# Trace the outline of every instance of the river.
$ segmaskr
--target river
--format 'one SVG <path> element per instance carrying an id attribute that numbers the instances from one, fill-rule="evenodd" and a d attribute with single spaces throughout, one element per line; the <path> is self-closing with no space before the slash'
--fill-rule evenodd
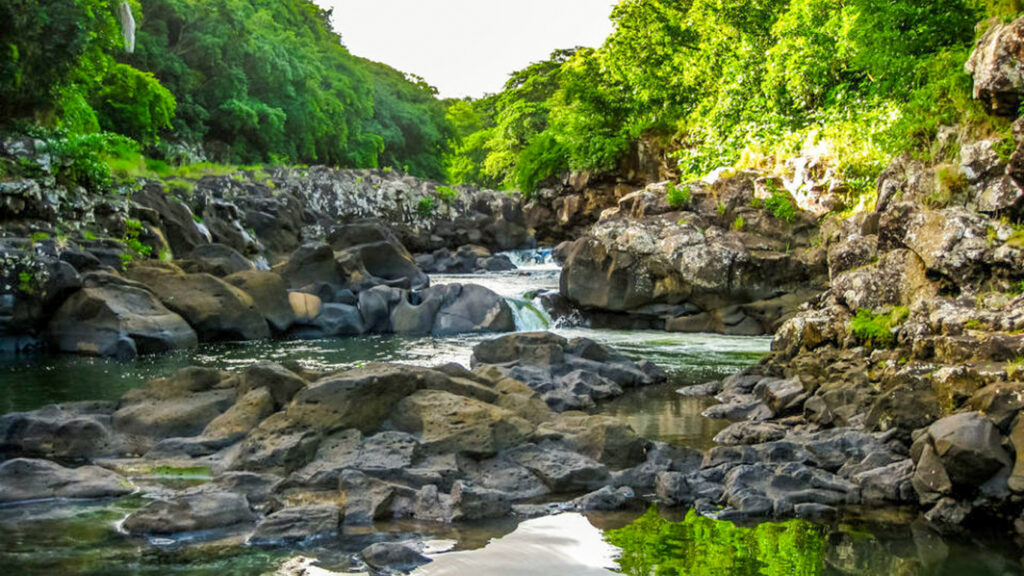
<path id="1" fill-rule="evenodd" d="M 716 575 L 795 574 L 919 574 L 984 575 L 1023 574 L 1018 548 L 1004 535 L 980 532 L 952 537 L 937 534 L 910 514 L 889 511 L 882 515 L 849 514 L 831 525 L 799 521 L 739 526 L 677 511 L 635 510 L 610 514 L 561 514 L 518 522 L 513 519 L 448 526 L 398 521 L 367 529 L 347 529 L 337 537 L 290 549 L 262 549 L 244 545 L 244 534 L 222 532 L 171 539 L 130 538 L 117 530 L 118 522 L 143 503 L 139 497 L 128 497 L 112 502 L 44 502 L 0 508 L 0 565 L 17 574 L 145 574 L 243 575 L 273 573 L 283 565 L 318 564 L 306 574 L 349 570 L 353 553 L 381 540 L 410 539 L 425 540 L 435 561 L 414 573 L 422 576 L 469 575 L 712 574 Z M 457 282 L 482 284 L 505 296 L 515 309 L 518 330 L 548 329 L 568 337 L 582 336 L 613 345 L 631 357 L 653 360 L 671 373 L 669 384 L 632 391 L 597 410 L 623 419 L 648 439 L 706 448 L 725 423 L 700 416 L 711 401 L 681 396 L 676 389 L 718 378 L 757 362 L 769 349 L 770 339 L 652 332 L 595 330 L 553 324 L 532 294 L 539 290 L 557 290 L 559 271 L 547 251 L 511 254 L 520 267 L 518 272 L 467 276 L 431 276 L 434 284 Z M 0 358 L 0 413 L 35 409 L 50 403 L 119 398 L 124 392 L 189 364 L 234 369 L 258 360 L 294 360 L 320 370 L 342 369 L 377 360 L 431 366 L 453 361 L 468 365 L 473 346 L 486 337 L 414 338 L 371 336 L 361 338 L 206 345 L 194 351 L 143 358 L 130 364 L 81 357 Z"/>

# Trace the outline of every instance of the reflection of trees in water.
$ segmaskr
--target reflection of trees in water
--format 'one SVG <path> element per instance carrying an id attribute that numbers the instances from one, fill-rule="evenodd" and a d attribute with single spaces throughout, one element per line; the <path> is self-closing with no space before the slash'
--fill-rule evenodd
<path id="1" fill-rule="evenodd" d="M 693 575 L 738 576 L 754 575 L 779 576 L 800 576 L 823 574 L 826 529 L 804 521 L 795 520 L 783 523 L 765 523 L 749 528 L 700 516 L 691 511 L 682 522 L 671 522 L 660 517 L 655 507 L 626 528 L 606 532 L 606 538 L 610 543 L 621 548 L 620 571 L 631 576 Z"/>
<path id="2" fill-rule="evenodd" d="M 975 534 L 945 540 L 923 521 L 911 519 L 841 524 L 834 526 L 824 526 L 801 520 L 744 526 L 700 516 L 691 510 L 682 522 L 672 522 L 661 516 L 655 506 L 645 514 L 624 528 L 605 531 L 606 541 L 622 549 L 618 572 L 632 576 L 791 576 L 821 575 L 901 576 L 996 576 L 1024 574 L 1024 568 L 1018 558 L 1021 549 L 998 534 Z"/>

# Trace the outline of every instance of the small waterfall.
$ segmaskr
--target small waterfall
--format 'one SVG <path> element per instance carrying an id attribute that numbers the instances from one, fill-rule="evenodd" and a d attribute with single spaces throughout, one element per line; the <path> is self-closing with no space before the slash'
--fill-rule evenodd
<path id="1" fill-rule="evenodd" d="M 528 332 L 545 331 L 551 328 L 553 321 L 551 317 L 539 302 L 522 298 L 506 298 L 506 301 L 511 309 L 515 319 L 516 331 L 521 332 Z"/>
<path id="2" fill-rule="evenodd" d="M 532 270 L 537 271 L 552 271 L 559 270 L 560 266 L 553 259 L 551 248 L 540 248 L 542 249 L 522 250 L 503 252 L 501 254 L 508 257 L 518 269 L 528 271 Z"/>

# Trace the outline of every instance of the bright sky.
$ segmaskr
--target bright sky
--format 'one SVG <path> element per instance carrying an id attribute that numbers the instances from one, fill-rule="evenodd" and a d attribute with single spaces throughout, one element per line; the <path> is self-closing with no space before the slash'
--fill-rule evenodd
<path id="1" fill-rule="evenodd" d="M 323 6 L 334 9 L 334 26 L 352 53 L 421 76 L 438 88 L 442 97 L 480 96 L 500 91 L 511 73 L 533 62 L 546 59 L 554 49 L 578 46 L 599 46 L 613 29 L 609 17 L 615 0 L 315 0 Z"/>

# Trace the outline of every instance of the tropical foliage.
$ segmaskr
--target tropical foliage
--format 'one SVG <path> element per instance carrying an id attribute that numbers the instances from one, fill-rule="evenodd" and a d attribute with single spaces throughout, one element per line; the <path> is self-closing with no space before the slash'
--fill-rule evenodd
<path id="1" fill-rule="evenodd" d="M 351 55 L 329 25 L 331 13 L 306 0 L 131 0 L 138 27 L 135 51 L 127 54 L 118 16 L 120 0 L 10 0 L 0 8 L 0 123 L 34 124 L 72 135 L 108 131 L 136 139 L 150 154 L 169 156 L 167 144 L 201 144 L 217 161 L 317 163 L 358 167 L 394 166 L 422 176 L 441 177 L 452 129 L 435 91 L 422 80 Z"/>
<path id="2" fill-rule="evenodd" d="M 960 122 L 975 130 L 1006 131 L 1009 124 L 987 118 L 970 96 L 970 80 L 963 68 L 976 36 L 975 24 L 988 17 L 1012 18 L 1021 10 L 1017 1 L 975 0 L 681 0 L 621 0 L 612 14 L 616 29 L 601 48 L 563 51 L 514 75 L 502 93 L 472 103 L 458 102 L 455 114 L 474 118 L 461 126 L 464 132 L 449 174 L 455 182 L 500 183 L 529 190 L 542 181 L 570 169 L 598 170 L 612 168 L 641 137 L 670 143 L 683 178 L 702 176 L 717 167 L 738 164 L 762 168 L 809 149 L 824 150 L 842 176 L 856 183 L 874 177 L 895 153 L 921 151 L 942 123 Z"/>

